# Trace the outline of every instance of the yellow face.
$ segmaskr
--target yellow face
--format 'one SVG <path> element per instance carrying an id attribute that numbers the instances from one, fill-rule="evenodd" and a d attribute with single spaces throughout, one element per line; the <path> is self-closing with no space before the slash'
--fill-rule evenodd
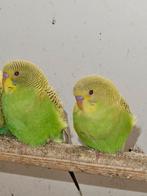
<path id="1" fill-rule="evenodd" d="M 3 80 L 2 78 L 4 92 L 8 93 L 9 92 L 11 93 L 15 91 L 18 86 L 24 86 L 28 81 L 29 78 L 31 82 L 32 80 L 32 75 L 31 77 L 32 71 L 31 67 L 32 67 L 30 63 L 26 61 L 16 60 L 17 61 L 12 61 L 4 65 L 3 72 Z"/>
<path id="2" fill-rule="evenodd" d="M 88 81 L 88 84 L 86 80 L 87 79 L 82 80 L 78 81 L 74 88 L 73 92 L 77 103 L 77 107 L 78 106 L 80 110 L 84 110 L 84 111 L 89 108 L 90 111 L 93 107 L 92 107 L 94 103 L 95 98 L 95 94 L 96 90 L 92 83 Z"/>
<path id="3" fill-rule="evenodd" d="M 31 62 L 24 60 L 13 60 L 15 61 L 10 61 L 10 62 L 4 65 L 3 70 L 3 80 L 2 78 L 3 88 L 5 93 L 11 93 L 19 89 L 23 90 L 27 88 L 33 88 L 38 92 L 40 93 L 40 89 L 43 89 L 43 87 L 48 86 L 48 83 L 45 76 L 44 75 L 36 65 L 31 63 Z"/>
<path id="4" fill-rule="evenodd" d="M 15 91 L 16 87 L 15 78 L 18 77 L 19 73 L 18 71 L 15 71 L 11 69 L 4 69 L 3 72 L 3 77 L 2 81 L 4 92 L 6 92 L 6 93 Z"/>
<path id="5" fill-rule="evenodd" d="M 93 90 L 90 90 L 88 95 L 87 93 L 79 94 L 75 95 L 75 97 L 77 104 L 79 108 L 79 109 L 83 110 L 83 103 L 89 103 L 91 99 L 92 93 L 93 95 Z"/>
<path id="6" fill-rule="evenodd" d="M 118 102 L 119 99 L 120 101 L 120 96 L 119 92 L 112 82 L 109 80 L 101 76 L 88 76 L 79 80 L 75 85 L 73 91 L 73 93 L 75 97 L 77 102 L 77 107 L 78 105 L 79 109 L 83 110 L 84 107 L 84 111 L 88 109 L 86 108 L 89 108 L 89 111 L 93 110 L 95 105 L 98 103 L 109 104 L 119 103 Z"/>

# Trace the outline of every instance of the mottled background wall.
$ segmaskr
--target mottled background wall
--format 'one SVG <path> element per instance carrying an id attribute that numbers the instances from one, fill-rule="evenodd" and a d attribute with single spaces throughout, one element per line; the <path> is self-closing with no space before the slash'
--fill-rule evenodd
<path id="1" fill-rule="evenodd" d="M 6 61 L 13 59 L 28 59 L 41 66 L 48 77 L 50 82 L 54 85 L 60 94 L 64 103 L 66 109 L 69 114 L 70 122 L 72 129 L 72 122 L 71 113 L 74 100 L 72 94 L 72 88 L 76 80 L 84 75 L 91 74 L 101 74 L 110 78 L 115 82 L 123 94 L 126 98 L 132 109 L 138 118 L 138 124 L 142 130 L 142 134 L 139 139 L 138 143 L 147 153 L 147 147 L 146 143 L 147 133 L 146 131 L 147 127 L 146 119 L 147 113 L 147 52 L 147 1 L 145 0 L 58 0 L 0 0 L 0 69 Z M 13 196 L 12 193 L 17 196 L 23 196 L 28 195 L 32 196 L 47 195 L 78 195 L 71 183 L 60 182 L 35 178 L 0 173 L 0 195 L 5 196 Z M 133 195 L 141 196 L 146 194 L 122 191 L 83 185 L 85 195 L 104 195 L 109 196 L 118 195 L 135 196 Z M 75 135 L 73 132 L 73 142 L 78 143 Z"/>

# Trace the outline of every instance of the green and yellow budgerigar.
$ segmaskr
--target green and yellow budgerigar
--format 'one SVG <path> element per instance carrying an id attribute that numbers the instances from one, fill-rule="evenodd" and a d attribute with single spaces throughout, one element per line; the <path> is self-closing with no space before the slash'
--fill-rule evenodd
<path id="1" fill-rule="evenodd" d="M 3 69 L 3 87 L 4 89 L 2 97 L 2 106 L 5 118 L 6 124 L 10 131 L 17 137 L 19 141 L 29 145 L 34 146 L 45 144 L 49 140 L 59 142 L 63 142 L 63 132 L 67 127 L 67 123 L 65 117 L 64 110 L 60 100 L 55 91 L 49 84 L 46 78 L 40 69 L 35 65 L 27 61 L 13 61 L 6 64 Z"/>
<path id="2" fill-rule="evenodd" d="M 38 66 L 27 61 L 23 60 L 15 60 L 17 61 L 12 61 L 4 65 L 3 72 L 3 84 L 2 103 L 2 107 L 5 118 L 5 122 L 7 127 L 14 136 L 20 141 L 33 147 L 45 144 L 49 140 L 57 142 L 64 142 L 64 131 L 69 138 L 69 133 L 67 133 L 67 121 L 63 107 L 59 97 L 53 88 L 48 82 L 45 76 Z M 73 172 L 69 172 L 80 194 L 82 195 L 80 188 Z"/>
<path id="3" fill-rule="evenodd" d="M 81 141 L 86 145 L 92 148 L 102 152 L 111 153 L 122 152 L 126 141 L 128 137 L 131 132 L 132 128 L 135 123 L 135 119 L 133 115 L 130 110 L 128 105 L 115 86 L 111 81 L 103 77 L 99 76 L 88 76 L 79 80 L 74 86 L 73 93 L 76 99 L 76 103 L 74 107 L 73 114 L 73 119 L 74 127 Z"/>

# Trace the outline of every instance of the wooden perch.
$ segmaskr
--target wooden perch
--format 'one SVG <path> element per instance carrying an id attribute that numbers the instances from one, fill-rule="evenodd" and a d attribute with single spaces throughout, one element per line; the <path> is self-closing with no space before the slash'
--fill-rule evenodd
<path id="1" fill-rule="evenodd" d="M 140 182 L 147 182 L 147 156 L 141 153 L 129 152 L 117 155 L 103 154 L 101 153 L 97 159 L 96 156 L 96 152 L 85 147 L 81 146 L 65 144 L 57 144 L 53 143 L 47 144 L 43 147 L 33 148 L 27 146 L 20 143 L 14 139 L 6 137 L 0 137 L 0 160 L 33 166 L 37 166 L 47 168 L 61 170 L 66 171 L 83 172 L 89 174 L 101 175 L 108 177 L 117 177 L 129 180 L 134 180 Z"/>

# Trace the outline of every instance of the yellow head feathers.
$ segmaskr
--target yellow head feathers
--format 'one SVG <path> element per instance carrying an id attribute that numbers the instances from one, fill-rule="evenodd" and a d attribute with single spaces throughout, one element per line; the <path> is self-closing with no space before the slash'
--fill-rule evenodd
<path id="1" fill-rule="evenodd" d="M 45 88 L 48 84 L 47 80 L 43 73 L 42 72 L 37 66 L 32 63 L 28 61 L 22 60 L 14 60 L 16 61 L 12 61 L 4 65 L 3 72 L 3 78 L 4 90 L 9 91 L 9 90 L 11 91 L 17 87 L 18 86 L 31 86 L 36 88 L 37 89 L 41 88 L 41 87 Z"/>
<path id="2" fill-rule="evenodd" d="M 18 87 L 22 89 L 26 88 L 30 88 L 30 87 L 37 92 L 37 94 L 41 97 L 47 96 L 57 107 L 58 108 L 62 108 L 62 104 L 59 97 L 58 96 L 53 87 L 49 84 L 47 79 L 44 74 L 37 65 L 25 60 L 13 60 L 15 61 L 10 61 L 10 62 L 4 65 L 3 72 L 3 85 L 5 93 L 13 93 Z"/>
<path id="3" fill-rule="evenodd" d="M 106 104 L 113 104 L 118 105 L 124 109 L 129 111 L 129 108 L 127 104 L 124 104 L 125 102 L 118 90 L 111 80 L 105 78 L 101 76 L 88 76 L 79 80 L 75 85 L 73 91 L 73 93 L 76 99 L 78 105 L 80 109 L 83 109 L 83 102 L 87 103 L 84 105 L 93 105 L 96 103 L 100 102 Z M 123 103 L 122 101 L 123 99 Z"/>

